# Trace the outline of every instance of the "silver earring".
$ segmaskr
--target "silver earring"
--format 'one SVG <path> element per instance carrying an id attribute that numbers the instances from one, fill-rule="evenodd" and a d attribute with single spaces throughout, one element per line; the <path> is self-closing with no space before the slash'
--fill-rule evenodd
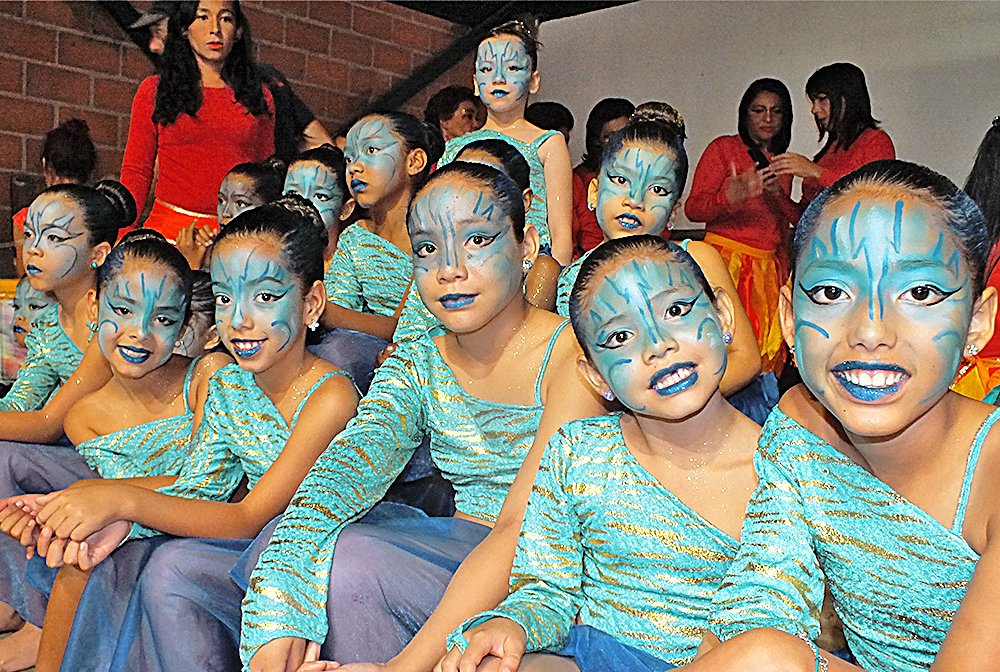
<path id="1" fill-rule="evenodd" d="M 974 344 L 970 344 L 966 346 L 966 350 L 969 356 L 973 356 L 977 355 L 979 351 L 979 347 Z"/>
<path id="2" fill-rule="evenodd" d="M 522 262 L 522 267 L 525 273 L 532 269 L 533 265 L 532 261 L 528 259 L 524 259 Z"/>
<path id="3" fill-rule="evenodd" d="M 726 345 L 728 345 L 732 344 L 733 340 L 733 335 L 729 332 L 725 332 L 723 335 L 723 340 Z"/>
<path id="4" fill-rule="evenodd" d="M 308 328 L 310 331 L 314 331 L 318 328 L 319 324 L 317 320 L 314 320 L 310 325 L 309 323 Z"/>
<path id="5" fill-rule="evenodd" d="M 615 396 L 613 391 L 609 389 L 610 390 L 605 390 L 602 394 L 602 395 L 606 400 L 610 402 L 615 400 Z"/>
<path id="6" fill-rule="evenodd" d="M 175 348 L 179 348 L 184 347 L 184 343 L 182 339 L 177 339 L 175 342 Z"/>

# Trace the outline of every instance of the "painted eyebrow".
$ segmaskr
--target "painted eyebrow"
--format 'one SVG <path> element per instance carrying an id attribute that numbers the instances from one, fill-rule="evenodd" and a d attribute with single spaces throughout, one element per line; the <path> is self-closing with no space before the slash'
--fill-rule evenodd
<path id="1" fill-rule="evenodd" d="M 134 306 L 139 304 L 139 302 L 127 296 L 121 294 L 117 287 L 112 291 L 114 291 L 116 299 Z"/>
<path id="2" fill-rule="evenodd" d="M 895 264 L 900 271 L 913 271 L 933 269 L 948 268 L 944 263 L 938 262 L 923 258 L 918 259 L 903 260 Z"/>
<path id="3" fill-rule="evenodd" d="M 846 272 L 853 272 L 857 270 L 853 265 L 846 262 L 830 259 L 822 259 L 810 262 L 804 265 L 807 269 L 814 267 L 827 270 Z"/>

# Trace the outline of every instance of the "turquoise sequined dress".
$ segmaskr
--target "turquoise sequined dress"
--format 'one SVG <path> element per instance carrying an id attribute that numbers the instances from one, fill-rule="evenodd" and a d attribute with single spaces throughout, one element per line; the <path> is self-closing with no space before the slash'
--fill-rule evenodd
<path id="1" fill-rule="evenodd" d="M 97 437 L 81 443 L 75 448 L 104 479 L 118 479 L 155 475 L 178 475 L 187 460 L 192 439 L 193 413 L 188 403 L 191 383 L 198 358 L 190 363 L 186 374 L 183 393 L 185 409 L 182 414 L 145 423 Z"/>
<path id="2" fill-rule="evenodd" d="M 337 538 L 347 524 L 358 519 L 379 500 L 426 433 L 429 437 L 432 459 L 455 489 L 456 510 L 480 520 L 495 521 L 509 488 L 531 446 L 542 414 L 541 382 L 555 341 L 568 323 L 563 323 L 553 334 L 536 378 L 533 404 L 525 406 L 492 402 L 472 397 L 464 391 L 441 356 L 430 333 L 402 343 L 377 372 L 369 392 L 359 406 L 357 416 L 322 455 L 303 482 L 252 575 L 243 610 L 241 653 L 245 663 L 258 647 L 279 636 L 297 636 L 324 643 L 328 629 L 326 595 Z M 352 605 L 351 612 L 354 621 L 365 621 Z M 468 521 L 450 518 L 432 521 Z"/>
<path id="3" fill-rule="evenodd" d="M 172 485 L 159 488 L 158 492 L 173 496 L 211 500 L 226 500 L 246 475 L 248 489 L 252 489 L 285 447 L 304 404 L 319 385 L 331 375 L 348 375 L 341 371 L 329 374 L 316 383 L 296 410 L 291 424 L 287 423 L 273 403 L 256 384 L 253 374 L 233 363 L 216 372 L 210 381 L 202 421 L 194 437 L 189 457 L 182 466 L 178 478 Z M 141 538 L 161 534 L 136 523 L 129 538 Z"/>
<path id="4" fill-rule="evenodd" d="M 584 262 L 593 251 L 594 247 L 592 250 L 587 251 L 579 258 L 563 268 L 558 277 L 557 283 L 556 310 L 557 314 L 567 317 L 569 316 L 569 302 L 570 294 Z"/>
<path id="5" fill-rule="evenodd" d="M 82 595 L 63 659 L 62 669 L 125 670 L 132 672 L 232 669 L 239 659 L 235 649 L 242 592 L 229 577 L 229 571 L 252 540 L 175 538 L 134 524 L 132 538 L 94 568 Z M 253 374 L 232 363 L 216 372 L 210 380 L 202 421 L 196 433 L 190 455 L 174 485 L 158 491 L 180 497 L 226 500 L 245 474 L 251 490 L 282 452 L 308 399 L 330 376 L 348 375 L 341 371 L 326 374 L 307 391 L 289 423 L 256 383 Z"/>
<path id="6" fill-rule="evenodd" d="M 705 630 L 712 598 L 736 554 L 739 542 L 690 509 L 646 471 L 628 450 L 620 430 L 620 413 L 568 422 L 550 439 L 529 499 L 511 577 L 511 594 L 495 609 L 469 620 L 460 631 L 493 617 L 504 617 L 521 624 L 527 634 L 527 651 L 558 651 L 565 646 L 573 623 L 591 626 L 614 636 L 622 642 L 672 664 L 681 665 L 693 659 Z"/>
<path id="7" fill-rule="evenodd" d="M 535 226 L 539 234 L 541 247 L 551 249 L 551 237 L 547 221 L 547 204 L 544 168 L 538 154 L 540 147 L 551 137 L 558 135 L 558 131 L 545 131 L 532 142 L 527 143 L 495 130 L 481 129 L 449 140 L 444 153 L 438 163 L 439 168 L 454 161 L 457 155 L 466 145 L 477 140 L 490 139 L 498 139 L 508 143 L 520 152 L 526 160 L 530 169 L 530 186 L 533 193 L 533 199 L 526 216 L 526 222 Z"/>
<path id="8" fill-rule="evenodd" d="M 819 634 L 818 615 L 823 601 L 825 576 L 850 649 L 860 666 L 871 672 L 925 672 L 934 660 L 967 589 L 979 558 L 961 534 L 978 455 L 986 434 L 1000 416 L 999 408 L 984 421 L 972 444 L 954 522 L 949 529 L 775 407 L 763 429 L 754 463 L 760 481 L 748 507 L 740 551 L 714 601 L 709 627 L 723 641 L 754 628 L 767 627 L 816 638 Z"/>
<path id="9" fill-rule="evenodd" d="M 392 317 L 402 301 L 413 273 L 411 257 L 402 250 L 355 222 L 344 230 L 339 239 L 337 250 L 324 279 L 328 299 L 335 304 L 356 311 Z"/>
<path id="10" fill-rule="evenodd" d="M 17 378 L 11 389 L 0 401 L 0 411 L 29 411 L 41 409 L 54 392 L 71 377 L 84 355 L 64 331 L 59 322 L 58 305 L 53 305 L 39 315 L 26 337 L 27 356 L 19 369 Z"/>

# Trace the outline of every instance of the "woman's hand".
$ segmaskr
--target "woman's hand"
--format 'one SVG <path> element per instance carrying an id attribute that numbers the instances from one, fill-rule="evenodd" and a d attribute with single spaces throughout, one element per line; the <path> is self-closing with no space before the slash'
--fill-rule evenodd
<path id="1" fill-rule="evenodd" d="M 819 179 L 825 169 L 807 158 L 801 155 L 794 153 L 788 152 L 776 156 L 771 159 L 770 168 L 776 176 L 789 175 L 804 178 L 808 178 Z"/>
<path id="2" fill-rule="evenodd" d="M 730 176 L 725 184 L 725 191 L 728 202 L 732 205 L 760 196 L 764 190 L 764 183 L 761 173 L 755 169 L 751 169 L 739 174 L 734 163 L 730 163 Z"/>
<path id="3" fill-rule="evenodd" d="M 516 672 L 526 649 L 526 633 L 520 625 L 506 618 L 493 618 L 465 633 L 468 642 L 464 654 L 452 648 L 437 665 L 434 672 L 454 672 L 475 669 L 483 659 L 490 655 L 501 659 L 499 672 Z"/>
<path id="4" fill-rule="evenodd" d="M 118 520 L 90 535 L 82 542 L 55 537 L 50 527 L 44 527 L 38 537 L 38 553 L 46 558 L 47 565 L 51 567 L 60 567 L 64 565 L 74 565 L 85 571 L 90 570 L 101 562 L 127 538 L 132 526 L 130 521 Z"/>

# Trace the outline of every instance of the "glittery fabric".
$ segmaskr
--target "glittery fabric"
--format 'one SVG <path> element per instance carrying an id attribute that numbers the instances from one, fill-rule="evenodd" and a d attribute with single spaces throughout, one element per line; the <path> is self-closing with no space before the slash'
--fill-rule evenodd
<path id="1" fill-rule="evenodd" d="M 429 328 L 442 326 L 441 322 L 429 311 L 421 298 L 415 285 L 410 288 L 393 337 L 394 342 L 411 339 L 423 334 Z"/>
<path id="2" fill-rule="evenodd" d="M 506 617 L 520 624 L 527 632 L 528 651 L 558 651 L 565 646 L 573 623 L 592 626 L 629 645 L 676 666 L 693 660 L 705 629 L 712 598 L 736 553 L 739 542 L 690 509 L 646 471 L 627 450 L 620 429 L 620 413 L 568 422 L 550 439 L 530 496 L 510 580 L 511 594 L 494 610 L 481 614 L 463 624 L 464 630 L 493 616 Z"/>
<path id="3" fill-rule="evenodd" d="M 538 155 L 539 148 L 551 137 L 558 134 L 558 131 L 545 131 L 531 143 L 527 143 L 495 130 L 481 129 L 449 140 L 443 155 L 437 165 L 441 167 L 455 160 L 456 155 L 467 145 L 477 140 L 488 139 L 497 139 L 505 141 L 519 151 L 525 157 L 530 169 L 529 181 L 533 194 L 532 203 L 526 215 L 526 222 L 535 226 L 539 233 L 541 247 L 551 246 L 551 238 L 547 221 L 546 185 L 543 165 Z"/>
<path id="4" fill-rule="evenodd" d="M 297 636 L 323 643 L 328 629 L 325 602 L 335 544 L 341 531 L 379 501 L 426 434 L 430 437 L 432 459 L 456 489 L 456 510 L 487 521 L 495 520 L 508 490 L 533 441 L 542 414 L 541 383 L 553 345 L 566 324 L 562 324 L 552 336 L 535 383 L 535 404 L 527 406 L 496 403 L 470 397 L 462 388 L 441 356 L 431 333 L 399 344 L 394 354 L 378 370 L 367 396 L 360 402 L 358 414 L 318 460 L 298 490 L 253 573 L 243 608 L 241 654 L 245 664 L 258 647 L 279 636 Z"/>
<path id="5" fill-rule="evenodd" d="M 233 363 L 216 372 L 209 382 L 209 390 L 204 406 L 203 420 L 195 434 L 189 454 L 174 484 L 159 488 L 159 492 L 173 496 L 211 500 L 227 500 L 245 474 L 248 481 L 248 489 L 252 489 L 282 451 L 303 406 L 318 386 L 331 375 L 348 375 L 341 371 L 328 374 L 313 386 L 295 411 L 291 425 L 287 423 L 273 403 L 256 384 L 253 374 Z M 130 535 L 132 539 L 160 535 L 159 531 L 135 524 Z"/>
<path id="6" fill-rule="evenodd" d="M 594 249 L 585 252 L 577 259 L 563 268 L 558 277 L 557 283 L 556 310 L 557 314 L 565 317 L 569 317 L 569 301 L 570 295 L 583 263 L 590 255 Z"/>
<path id="7" fill-rule="evenodd" d="M 84 355 L 59 325 L 58 305 L 53 305 L 40 314 L 26 337 L 27 356 L 19 369 L 16 381 L 7 394 L 0 401 L 0 411 L 29 411 L 41 409 L 53 393 L 70 378 Z"/>
<path id="8" fill-rule="evenodd" d="M 411 257 L 391 243 L 356 223 L 344 229 L 339 239 L 337 250 L 324 279 L 328 299 L 335 304 L 355 311 L 387 316 L 393 316 L 403 299 L 413 273 Z"/>
<path id="9" fill-rule="evenodd" d="M 818 616 L 823 600 L 825 575 L 851 651 L 861 667 L 872 672 L 923 672 L 931 666 L 963 597 L 979 559 L 961 535 L 969 492 L 983 438 L 1000 416 L 1000 408 L 985 420 L 973 441 L 955 519 L 950 530 L 775 407 L 763 429 L 754 463 L 760 481 L 747 509 L 740 551 L 714 601 L 709 628 L 724 641 L 753 628 L 766 627 L 818 637 Z"/>
<path id="10" fill-rule="evenodd" d="M 113 479 L 141 477 L 152 475 L 178 475 L 189 453 L 192 437 L 193 413 L 188 404 L 191 380 L 198 360 L 190 362 L 184 385 L 184 414 L 160 419 L 93 438 L 78 445 L 76 450 L 86 459 L 88 464 L 104 478 Z"/>

